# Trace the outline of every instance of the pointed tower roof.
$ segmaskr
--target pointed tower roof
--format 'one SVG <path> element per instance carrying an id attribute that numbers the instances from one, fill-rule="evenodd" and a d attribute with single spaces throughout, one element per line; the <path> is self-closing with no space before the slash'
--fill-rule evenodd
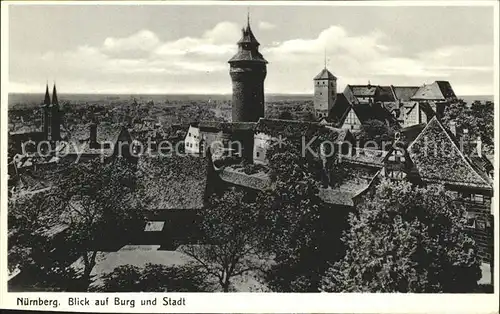
<path id="1" fill-rule="evenodd" d="M 51 104 L 51 101 L 49 93 L 48 84 L 47 82 L 45 95 L 44 102 L 43 104 L 48 106 L 49 105 Z"/>
<path id="2" fill-rule="evenodd" d="M 251 29 L 250 25 L 250 21 L 249 12 L 247 15 L 247 24 L 246 28 L 243 28 L 242 31 L 242 37 L 238 42 L 238 44 L 248 43 L 253 44 L 257 46 L 261 45 L 260 44 L 255 37 Z"/>
<path id="3" fill-rule="evenodd" d="M 326 80 L 324 79 L 333 80 L 337 80 L 337 78 L 325 67 L 319 74 L 314 77 L 314 80 Z"/>
<path id="4" fill-rule="evenodd" d="M 257 50 L 260 44 L 255 37 L 251 29 L 249 15 L 247 17 L 247 27 L 242 29 L 242 37 L 237 43 L 238 47 L 238 51 L 235 56 L 232 57 L 229 61 L 229 63 L 240 61 L 254 61 L 264 63 L 268 62 L 263 58 L 262 54 Z"/>
<path id="5" fill-rule="evenodd" d="M 58 100 L 57 96 L 56 87 L 55 83 L 54 83 L 52 95 L 52 104 L 54 105 L 58 105 Z"/>

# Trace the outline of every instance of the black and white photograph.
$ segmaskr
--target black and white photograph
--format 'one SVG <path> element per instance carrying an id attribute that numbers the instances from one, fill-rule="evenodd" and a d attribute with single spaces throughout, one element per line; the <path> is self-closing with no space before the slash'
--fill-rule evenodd
<path id="1" fill-rule="evenodd" d="M 9 57 L 1 59 L 9 80 L 2 79 L 2 178 L 2 255 L 8 263 L 7 293 L 30 292 L 98 293 L 102 292 L 335 293 L 423 293 L 498 294 L 495 243 L 498 214 L 498 186 L 496 121 L 498 93 L 497 3 L 440 5 L 411 4 L 349 3 L 193 3 L 58 3 L 8 3 L 8 39 L 1 38 Z M 169 306 L 185 306 L 185 297 L 157 298 Z M 118 300 L 116 305 L 127 311 L 135 300 Z M 18 306 L 31 306 L 36 299 L 16 298 Z M 82 306 L 84 294 L 70 302 Z"/>

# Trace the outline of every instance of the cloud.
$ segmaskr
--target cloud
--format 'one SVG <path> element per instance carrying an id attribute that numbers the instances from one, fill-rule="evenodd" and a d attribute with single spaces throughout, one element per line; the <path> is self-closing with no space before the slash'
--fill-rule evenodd
<path id="1" fill-rule="evenodd" d="M 264 49 L 263 54 L 270 61 L 268 73 L 268 77 L 274 81 L 269 89 L 281 88 L 291 90 L 297 85 L 305 92 L 311 92 L 312 86 L 312 78 L 321 68 L 326 50 L 329 69 L 339 78 L 338 84 L 341 88 L 347 84 L 364 84 L 369 80 L 378 84 L 418 85 L 440 79 L 450 80 L 453 86 L 456 80 L 458 86 L 465 86 L 469 83 L 468 94 L 475 83 L 481 86 L 480 90 L 484 91 L 488 85 L 493 93 L 491 77 L 482 76 L 482 84 L 472 81 L 467 82 L 467 75 L 492 72 L 493 45 L 445 46 L 430 50 L 418 51 L 412 54 L 402 54 L 403 48 L 397 43 L 393 43 L 390 38 L 378 30 L 362 35 L 351 35 L 342 27 L 335 24 L 321 31 L 315 38 L 297 38 L 275 43 Z M 294 80 L 287 80 L 283 77 L 294 75 Z"/>
<path id="2" fill-rule="evenodd" d="M 144 29 L 124 37 L 108 37 L 100 44 L 92 46 L 84 45 L 68 51 L 50 51 L 41 55 L 28 52 L 11 56 L 11 88 L 31 90 L 35 87 L 26 82 L 32 81 L 44 83 L 47 78 L 55 78 L 66 83 L 71 92 L 91 92 L 96 90 L 102 92 L 209 93 L 230 93 L 231 87 L 227 61 L 237 50 L 236 42 L 241 36 L 238 24 L 225 21 L 217 24 L 196 36 L 191 36 L 164 41 L 153 31 Z M 457 94 L 471 94 L 475 88 L 482 93 L 488 90 L 492 93 L 493 45 L 451 45 L 403 53 L 407 49 L 378 29 L 359 35 L 352 34 L 340 25 L 330 25 L 313 37 L 282 40 L 278 37 L 270 39 L 268 43 L 262 42 L 261 51 L 269 62 L 265 87 L 267 92 L 284 93 L 312 93 L 312 79 L 323 66 L 324 54 L 326 50 L 329 69 L 338 77 L 339 92 L 347 84 L 363 84 L 370 80 L 373 84 L 418 85 L 440 79 L 450 80 Z M 271 27 L 265 22 L 260 22 L 259 27 Z"/>
<path id="3" fill-rule="evenodd" d="M 143 56 L 147 55 L 150 51 L 156 48 L 160 43 L 160 41 L 156 34 L 148 30 L 142 30 L 128 37 L 124 38 L 117 38 L 109 37 L 105 39 L 101 49 L 102 52 L 107 54 L 111 56 L 134 57 Z"/>
<path id="4" fill-rule="evenodd" d="M 264 21 L 260 21 L 258 24 L 258 28 L 262 30 L 268 30 L 276 28 L 276 25 L 269 22 Z"/>

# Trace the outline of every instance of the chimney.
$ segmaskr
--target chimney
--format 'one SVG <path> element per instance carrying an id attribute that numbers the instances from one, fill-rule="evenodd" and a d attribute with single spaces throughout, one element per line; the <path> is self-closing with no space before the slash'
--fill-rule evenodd
<path id="1" fill-rule="evenodd" d="M 482 157 L 482 141 L 480 136 L 478 136 L 476 142 L 477 153 L 479 157 Z"/>
<path id="2" fill-rule="evenodd" d="M 449 126 L 451 133 L 453 133 L 454 136 L 457 136 L 456 123 L 455 121 L 450 121 Z"/>
<path id="3" fill-rule="evenodd" d="M 89 144 L 90 148 L 94 149 L 96 148 L 100 148 L 100 146 L 97 142 L 97 124 L 93 122 L 90 125 L 90 135 Z"/>

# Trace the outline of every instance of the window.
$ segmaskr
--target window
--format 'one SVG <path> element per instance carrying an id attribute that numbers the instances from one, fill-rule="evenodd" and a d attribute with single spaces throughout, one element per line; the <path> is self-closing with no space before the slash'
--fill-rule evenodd
<path id="1" fill-rule="evenodd" d="M 475 194 L 473 195 L 474 197 L 474 202 L 478 203 L 482 203 L 480 204 L 484 203 L 484 200 L 483 195 L 479 194 Z"/>
<path id="2" fill-rule="evenodd" d="M 320 94 L 321 95 L 322 95 L 321 91 Z"/>
<path id="3" fill-rule="evenodd" d="M 191 137 L 191 133 L 189 131 L 188 136 Z"/>
<path id="4" fill-rule="evenodd" d="M 466 223 L 466 227 L 473 229 L 477 228 L 476 227 L 476 215 L 473 213 L 467 212 L 466 215 L 467 222 Z"/>
<path id="5" fill-rule="evenodd" d="M 258 152 L 256 152 L 256 157 L 259 158 L 260 157 L 260 153 Z"/>

